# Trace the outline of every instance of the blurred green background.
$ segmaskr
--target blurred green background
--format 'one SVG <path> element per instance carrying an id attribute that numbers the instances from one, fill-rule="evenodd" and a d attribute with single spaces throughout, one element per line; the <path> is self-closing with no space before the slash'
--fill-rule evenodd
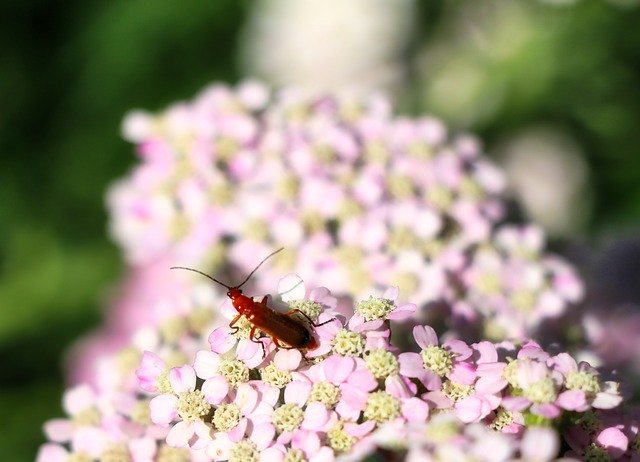
<path id="1" fill-rule="evenodd" d="M 69 344 L 100 322 L 101 304 L 123 267 L 119 250 L 106 238 L 105 188 L 134 163 L 133 149 L 118 136 L 121 117 L 131 108 L 159 109 L 175 100 L 189 98 L 214 79 L 234 83 L 243 76 L 240 55 L 241 33 L 253 3 L 230 0 L 173 2 L 168 0 L 32 1 L 4 0 L 0 5 L 0 149 L 2 161 L 0 180 L 0 408 L 0 461 L 30 461 L 44 438 L 40 427 L 46 419 L 61 415 L 60 399 L 63 388 L 62 357 Z M 466 2 L 433 0 L 416 4 L 415 32 L 401 59 L 408 76 L 397 92 L 403 109 L 412 113 L 433 112 L 457 128 L 467 128 L 479 134 L 490 151 L 521 130 L 544 123 L 574 139 L 590 169 L 589 200 L 593 199 L 593 209 L 577 228 L 577 238 L 596 243 L 604 236 L 632 232 L 640 219 L 640 9 L 596 0 L 561 6 L 530 1 L 490 2 L 501 11 L 498 25 L 479 21 Z M 495 50 L 459 31 L 461 13 L 470 27 L 488 27 L 491 34 L 487 40 L 509 45 L 507 50 Z M 458 93 L 450 69 L 475 78 Z"/>

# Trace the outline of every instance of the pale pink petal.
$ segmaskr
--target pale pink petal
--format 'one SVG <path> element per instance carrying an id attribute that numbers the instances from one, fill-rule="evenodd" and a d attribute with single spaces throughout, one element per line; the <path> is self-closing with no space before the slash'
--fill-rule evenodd
<path id="1" fill-rule="evenodd" d="M 458 360 L 464 360 L 468 358 L 473 354 L 473 350 L 464 342 L 456 339 L 446 341 L 443 346 L 451 351 L 456 354 Z"/>
<path id="2" fill-rule="evenodd" d="M 401 353 L 398 358 L 400 367 L 400 373 L 405 376 L 409 377 L 416 378 L 422 375 L 425 372 L 424 363 L 420 354 L 416 353 L 409 352 L 407 353 Z"/>
<path id="3" fill-rule="evenodd" d="M 141 388 L 146 391 L 152 392 L 156 392 L 157 390 L 156 382 L 158 377 L 165 371 L 166 367 L 165 362 L 157 355 L 149 351 L 144 351 L 139 368 L 135 372 Z"/>
<path id="4" fill-rule="evenodd" d="M 478 354 L 478 358 L 476 361 L 477 365 L 489 363 L 496 363 L 498 360 L 498 354 L 496 349 L 493 343 L 487 341 L 483 341 L 475 344 L 473 347 Z"/>
<path id="5" fill-rule="evenodd" d="M 388 376 L 385 380 L 385 391 L 397 398 L 400 399 L 410 398 L 413 394 L 407 385 L 402 379 L 399 375 Z"/>
<path id="6" fill-rule="evenodd" d="M 182 421 L 177 423 L 172 427 L 167 436 L 166 441 L 169 446 L 178 448 L 181 447 L 188 447 L 189 443 L 195 432 L 192 423 Z"/>
<path id="7" fill-rule="evenodd" d="M 477 422 L 484 418 L 491 412 L 492 408 L 489 402 L 481 398 L 474 396 L 466 397 L 456 402 L 455 409 L 457 417 L 462 421 L 466 423 Z"/>
<path id="8" fill-rule="evenodd" d="M 208 339 L 210 345 L 213 352 L 221 354 L 225 353 L 229 351 L 235 346 L 236 342 L 236 338 L 229 334 L 229 327 L 218 327 L 211 332 Z"/>
<path id="9" fill-rule="evenodd" d="M 325 425 L 329 419 L 330 415 L 324 404 L 316 402 L 309 404 L 306 409 L 303 422 L 300 428 L 316 431 L 323 431 Z"/>
<path id="10" fill-rule="evenodd" d="M 178 417 L 177 410 L 178 399 L 175 395 L 163 394 L 153 398 L 149 403 L 150 413 L 150 417 L 153 422 L 159 425 L 167 426 Z"/>
<path id="11" fill-rule="evenodd" d="M 417 308 L 416 304 L 409 303 L 411 304 L 405 304 L 401 306 L 394 309 L 387 317 L 389 319 L 398 321 L 408 319 L 416 312 Z"/>
<path id="12" fill-rule="evenodd" d="M 195 390 L 196 378 L 195 370 L 190 366 L 187 365 L 182 367 L 172 368 L 169 373 L 169 378 L 173 391 L 178 394 Z"/>
<path id="13" fill-rule="evenodd" d="M 229 386 L 227 381 L 224 377 L 220 376 L 215 377 L 210 379 L 208 379 L 204 382 L 202 386 L 202 391 L 207 401 L 211 404 L 220 404 L 227 395 L 229 391 Z"/>
<path id="14" fill-rule="evenodd" d="M 44 426 L 44 432 L 48 439 L 54 442 L 65 442 L 70 441 L 74 431 L 74 425 L 70 420 L 66 419 L 54 419 L 46 422 Z"/>
<path id="15" fill-rule="evenodd" d="M 254 427 L 250 437 L 253 442 L 255 443 L 258 448 L 258 451 L 261 451 L 266 448 L 270 446 L 276 434 L 276 430 L 274 426 L 270 423 L 261 423 Z"/>
<path id="16" fill-rule="evenodd" d="M 237 425 L 227 432 L 227 435 L 232 442 L 238 442 L 243 439 L 248 426 L 248 419 L 242 418 Z"/>
<path id="17" fill-rule="evenodd" d="M 589 407 L 587 401 L 585 392 L 581 390 L 568 390 L 561 393 L 558 397 L 556 403 L 561 407 L 567 410 L 571 410 L 583 412 Z"/>
<path id="18" fill-rule="evenodd" d="M 475 368 L 474 366 L 468 363 L 458 363 L 453 367 L 452 371 L 447 374 L 447 377 L 452 381 L 460 384 L 469 385 L 473 385 L 476 377 Z"/>
<path id="19" fill-rule="evenodd" d="M 502 401 L 502 405 L 505 409 L 513 411 L 521 411 L 527 408 L 531 403 L 527 398 L 521 397 L 505 397 Z"/>
<path id="20" fill-rule="evenodd" d="M 349 375 L 355 368 L 355 360 L 350 357 L 345 357 L 336 355 L 332 355 L 324 360 L 322 365 L 326 379 L 336 385 L 338 385 L 346 380 Z"/>
<path id="21" fill-rule="evenodd" d="M 76 430 L 73 436 L 71 446 L 74 452 L 84 452 L 96 458 L 105 450 L 108 443 L 107 435 L 103 430 L 92 427 L 84 427 Z"/>
<path id="22" fill-rule="evenodd" d="M 89 385 L 81 385 L 70 389 L 65 392 L 63 398 L 63 409 L 70 415 L 75 415 L 86 409 L 95 405 L 95 394 Z"/>
<path id="23" fill-rule="evenodd" d="M 540 427 L 530 427 L 525 433 L 521 445 L 521 449 L 522 455 L 525 460 L 538 461 L 542 462 L 554 460 L 557 455 L 560 448 L 560 443 L 558 435 L 556 431 L 550 428 Z"/>
<path id="24" fill-rule="evenodd" d="M 278 293 L 281 296 L 282 300 L 286 302 L 294 300 L 301 300 L 305 298 L 306 290 L 304 282 L 300 276 L 293 274 L 289 274 L 280 279 L 278 286 Z"/>
<path id="25" fill-rule="evenodd" d="M 147 437 L 145 438 L 139 438 L 133 439 L 129 442 L 128 446 L 131 453 L 132 462 L 153 462 L 157 447 L 157 443 L 151 438 Z"/>
<path id="26" fill-rule="evenodd" d="M 274 363 L 278 369 L 285 371 L 291 371 L 296 369 L 300 363 L 302 356 L 299 350 L 295 349 L 282 349 L 276 353 L 274 359 Z"/>
<path id="27" fill-rule="evenodd" d="M 622 401 L 623 397 L 616 393 L 603 391 L 596 394 L 596 396 L 592 403 L 592 407 L 600 409 L 610 409 L 615 407 L 619 405 Z"/>
<path id="28" fill-rule="evenodd" d="M 596 438 L 596 442 L 603 446 L 613 458 L 619 458 L 627 451 L 629 442 L 627 437 L 620 429 L 613 427 L 605 429 L 598 434 Z"/>
<path id="29" fill-rule="evenodd" d="M 566 376 L 571 372 L 578 370 L 578 366 L 575 360 L 572 356 L 567 353 L 561 353 L 552 358 L 553 363 L 560 372 L 565 376 Z"/>
<path id="30" fill-rule="evenodd" d="M 549 419 L 553 419 L 559 416 L 561 412 L 559 407 L 553 404 L 547 403 L 542 404 L 533 404 L 530 409 L 533 414 L 539 415 L 545 417 Z"/>
<path id="31" fill-rule="evenodd" d="M 346 383 L 359 389 L 363 391 L 371 391 L 375 389 L 378 385 L 377 381 L 371 372 L 367 369 L 361 369 L 355 371 L 351 373 L 347 379 Z"/>
<path id="32" fill-rule="evenodd" d="M 367 401 L 368 397 L 368 393 L 360 390 L 354 386 L 347 384 L 343 383 L 340 387 L 341 393 L 341 401 L 343 401 L 352 409 L 363 409 Z"/>
<path id="33" fill-rule="evenodd" d="M 259 462 L 282 462 L 285 456 L 284 452 L 277 447 L 271 447 L 260 451 L 260 455 Z"/>
<path id="34" fill-rule="evenodd" d="M 285 389 L 284 397 L 286 403 L 292 403 L 296 404 L 301 407 L 304 406 L 311 391 L 312 385 L 310 382 L 307 382 L 298 380 L 294 380 L 287 385 Z"/>
<path id="35" fill-rule="evenodd" d="M 387 288 L 382 296 L 382 298 L 393 301 L 397 300 L 397 299 L 399 295 L 399 289 L 396 285 L 391 287 Z"/>
<path id="36" fill-rule="evenodd" d="M 220 359 L 219 355 L 211 351 L 207 351 L 201 350 L 196 353 L 196 357 L 194 363 L 194 369 L 197 376 L 203 379 L 208 379 L 218 374 Z"/>
<path id="37" fill-rule="evenodd" d="M 68 452 L 62 447 L 56 444 L 44 444 L 39 448 L 36 459 L 36 462 L 67 462 L 69 457 Z"/>
<path id="38" fill-rule="evenodd" d="M 291 443 L 291 447 L 300 449 L 307 454 L 315 454 L 321 447 L 321 443 L 320 438 L 318 432 L 314 431 L 298 431 L 293 437 Z"/>
<path id="39" fill-rule="evenodd" d="M 365 423 L 359 424 L 348 422 L 344 423 L 344 429 L 346 433 L 352 436 L 357 438 L 361 438 L 365 436 L 370 433 L 375 427 L 375 422 L 371 421 L 366 421 Z"/>
<path id="40" fill-rule="evenodd" d="M 402 405 L 402 413 L 405 418 L 410 422 L 415 423 L 420 423 L 425 422 L 429 414 L 429 405 L 424 401 L 418 398 L 414 397 L 404 401 Z"/>
<path id="41" fill-rule="evenodd" d="M 243 415 L 247 415 L 251 413 L 256 407 L 258 403 L 259 395 L 257 391 L 251 385 L 244 383 L 237 386 L 236 395 L 234 401 L 239 407 Z"/>
<path id="42" fill-rule="evenodd" d="M 413 327 L 413 335 L 417 343 L 423 350 L 429 346 L 438 345 L 438 339 L 437 335 L 435 331 L 432 327 L 428 326 L 419 326 L 421 325 Z"/>
<path id="43" fill-rule="evenodd" d="M 217 433 L 214 438 L 207 446 L 205 451 L 207 456 L 208 456 L 215 460 L 226 460 L 229 458 L 229 454 L 235 443 L 229 440 L 226 434 L 221 433 Z"/>

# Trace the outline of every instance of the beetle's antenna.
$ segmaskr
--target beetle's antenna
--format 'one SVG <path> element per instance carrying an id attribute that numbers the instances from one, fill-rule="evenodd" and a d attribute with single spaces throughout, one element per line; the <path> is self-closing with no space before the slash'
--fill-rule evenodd
<path id="1" fill-rule="evenodd" d="M 282 247 L 277 250 L 276 250 L 264 258 L 253 270 L 245 279 L 242 283 L 235 287 L 235 288 L 239 288 L 246 283 L 262 264 L 274 255 L 283 250 L 284 250 L 284 247 Z"/>
<path id="2" fill-rule="evenodd" d="M 230 290 L 232 288 L 231 287 L 221 282 L 207 274 L 198 270 L 190 268 L 184 267 L 172 267 L 169 269 L 180 269 L 195 272 L 206 277 L 211 280 L 225 287 Z"/>

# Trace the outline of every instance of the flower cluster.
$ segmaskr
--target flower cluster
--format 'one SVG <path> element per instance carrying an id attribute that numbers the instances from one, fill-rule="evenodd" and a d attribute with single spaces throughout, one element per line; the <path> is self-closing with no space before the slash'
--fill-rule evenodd
<path id="1" fill-rule="evenodd" d="M 260 292 L 274 288 L 278 275 L 292 270 L 314 285 L 331 287 L 336 295 L 358 298 L 377 290 L 377 296 L 389 284 L 399 287 L 403 296 L 418 303 L 424 319 L 427 304 L 438 303 L 459 323 L 479 325 L 497 339 L 524 339 L 533 334 L 545 318 L 559 317 L 583 294 L 579 279 L 566 263 L 545 253 L 543 232 L 534 227 L 505 226 L 504 177 L 481 153 L 478 142 L 469 136 L 451 136 L 440 121 L 426 117 L 412 119 L 393 115 L 388 101 L 378 95 L 365 99 L 310 96 L 290 89 L 273 94 L 253 81 L 232 90 L 222 86 L 209 87 L 191 103 L 178 103 L 156 116 L 134 111 L 124 122 L 124 135 L 136 144 L 141 161 L 130 175 L 114 186 L 109 193 L 112 235 L 124 249 L 130 264 L 141 265 L 161 259 L 219 274 L 246 274 L 255 262 L 246 256 L 264 254 L 283 245 L 286 250 L 274 258 L 272 271 L 262 271 L 254 281 Z"/>
<path id="2" fill-rule="evenodd" d="M 436 460 L 444 454 L 480 451 L 484 443 L 495 447 L 503 461 L 518 454 L 538 460 L 552 460 L 558 450 L 556 431 L 567 421 L 577 428 L 622 402 L 616 383 L 602 380 L 598 372 L 586 363 L 578 363 L 566 352 L 553 355 L 531 341 L 524 344 L 480 342 L 468 344 L 456 338 L 440 339 L 432 328 L 421 324 L 413 328 L 417 351 L 402 351 L 391 340 L 391 321 L 411 317 L 417 306 L 398 302 L 398 289 L 389 289 L 380 297 L 363 298 L 353 308 L 353 315 L 346 317 L 337 310 L 337 300 L 324 287 L 308 291 L 299 279 L 291 275 L 281 281 L 279 291 L 288 308 L 305 314 L 295 318 L 315 336 L 318 348 L 307 350 L 279 348 L 271 336 L 251 337 L 251 323 L 241 316 L 234 328 L 219 324 L 208 336 L 209 347 L 196 350 L 195 336 L 174 336 L 146 351 L 136 372 L 142 392 L 132 392 L 127 381 L 95 394 L 85 385 L 67 392 L 64 405 L 71 418 L 48 423 L 45 429 L 53 442 L 42 447 L 39 460 L 69 460 L 70 454 L 88 461 L 103 460 L 115 450 L 123 460 L 139 461 L 154 460 L 268 460 L 301 461 L 357 457 L 374 449 L 391 427 L 398 434 L 411 435 L 409 451 Z M 588 445 L 611 452 L 612 430 L 602 431 Z M 593 434 L 568 431 L 571 447 Z M 541 437 L 554 443 L 538 449 L 531 441 Z M 222 304 L 223 315 L 234 318 L 229 301 Z M 175 360 L 178 352 L 183 352 L 181 361 Z"/>

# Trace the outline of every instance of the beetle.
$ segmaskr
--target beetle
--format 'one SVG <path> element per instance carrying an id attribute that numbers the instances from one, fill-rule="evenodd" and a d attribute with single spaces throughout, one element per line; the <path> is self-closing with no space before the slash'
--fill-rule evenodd
<path id="1" fill-rule="evenodd" d="M 264 344 L 257 335 L 257 329 L 268 335 L 277 347 L 285 349 L 298 349 L 311 350 L 316 349 L 319 345 L 312 332 L 304 323 L 292 317 L 295 313 L 305 317 L 311 326 L 318 327 L 326 324 L 336 319 L 333 318 L 321 323 L 317 324 L 305 313 L 298 309 L 292 309 L 285 313 L 279 312 L 267 305 L 268 296 L 264 296 L 259 302 L 244 294 L 241 288 L 265 261 L 285 248 L 280 248 L 263 259 L 239 285 L 230 286 L 200 271 L 185 267 L 171 267 L 171 269 L 182 269 L 198 273 L 227 288 L 227 295 L 238 313 L 228 325 L 233 329 L 233 334 L 237 333 L 240 328 L 235 325 L 243 315 L 252 325 L 249 336 L 252 342 L 261 344 L 264 356 L 266 356 L 266 350 Z"/>

